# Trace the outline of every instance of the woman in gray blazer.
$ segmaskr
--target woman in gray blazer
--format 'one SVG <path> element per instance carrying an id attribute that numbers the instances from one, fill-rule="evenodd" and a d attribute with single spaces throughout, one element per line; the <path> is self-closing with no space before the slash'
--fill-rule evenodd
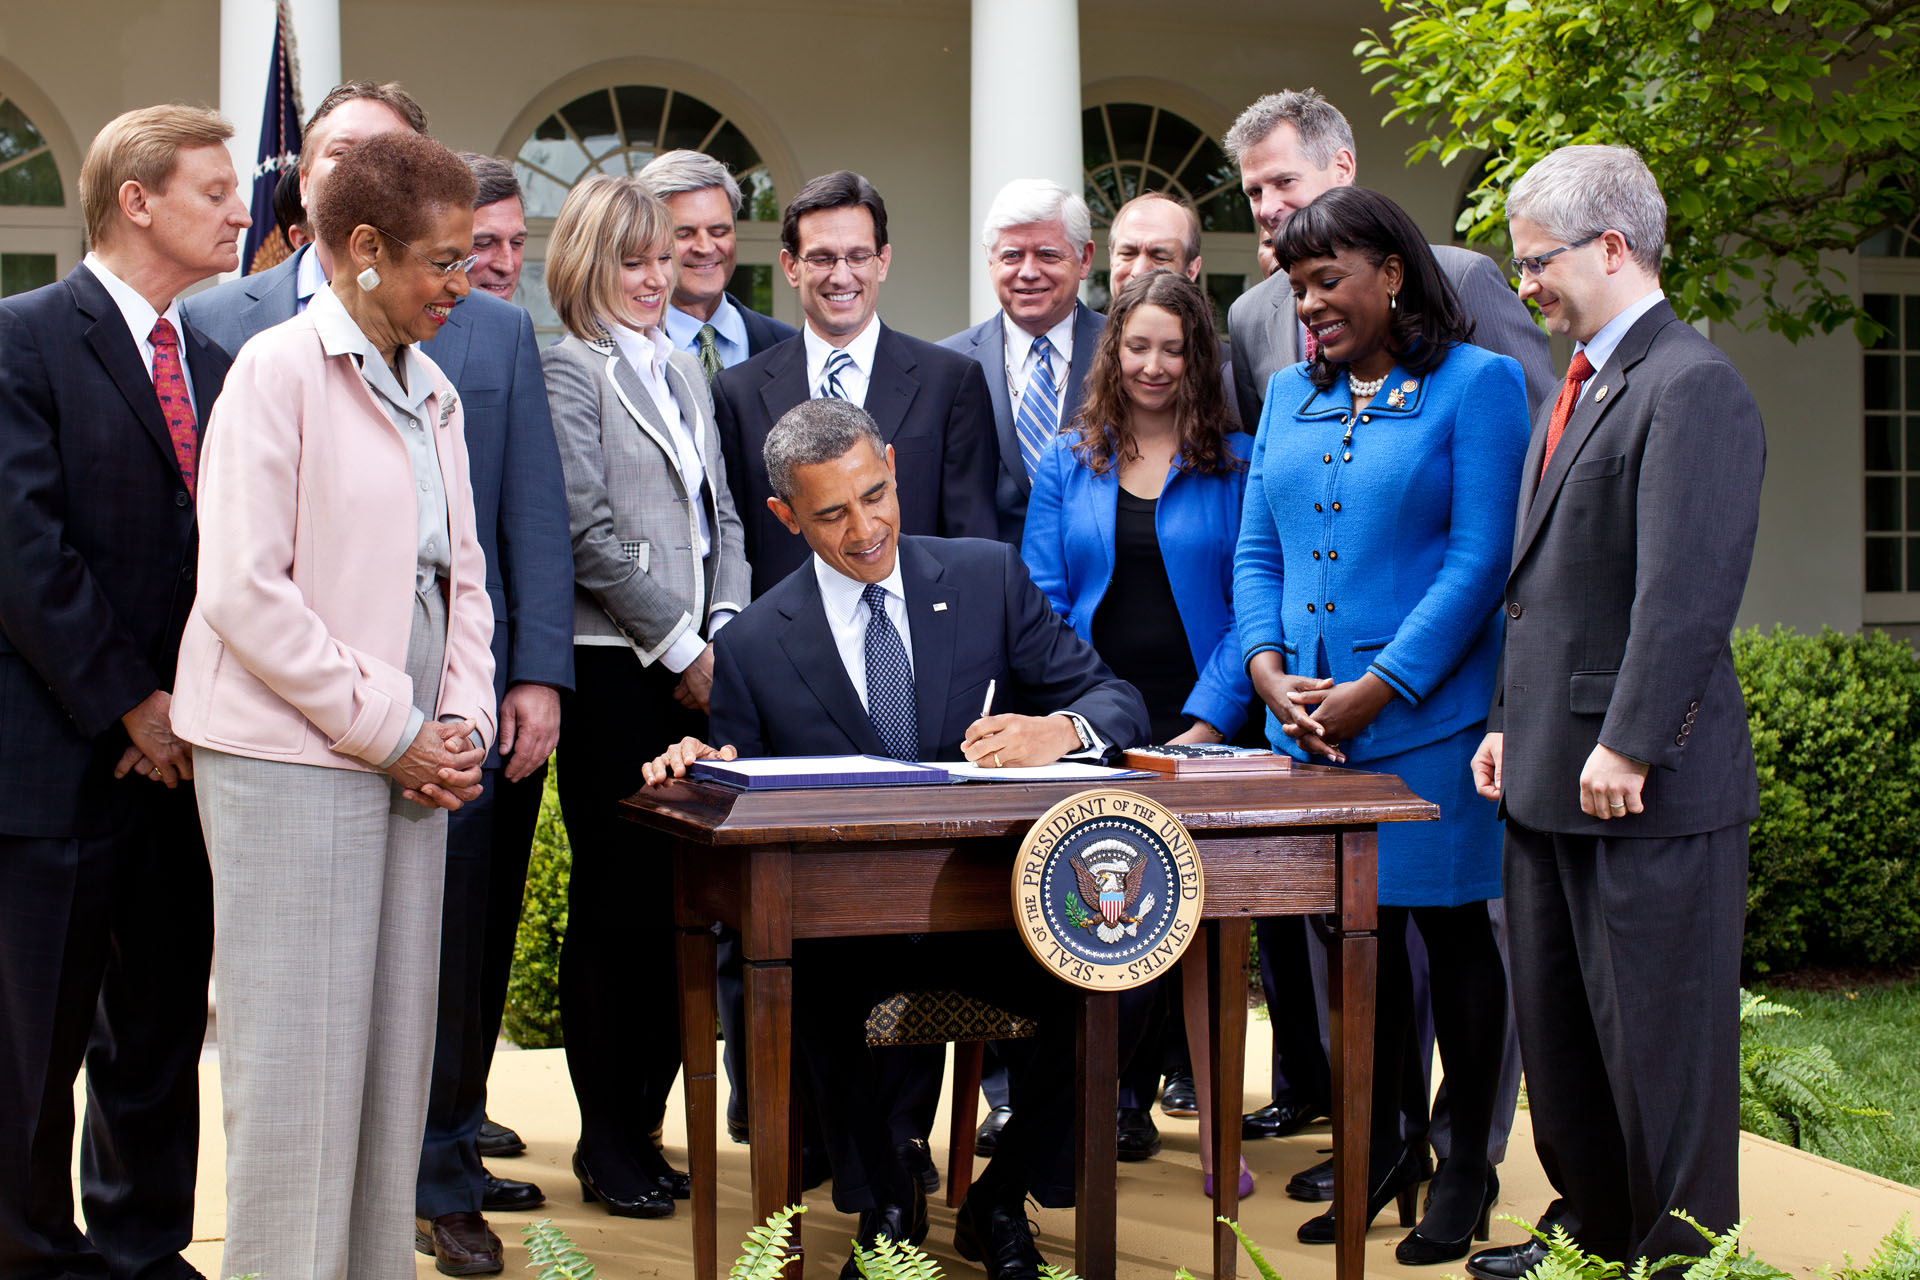
<path id="1" fill-rule="evenodd" d="M 671 215 L 645 187 L 630 178 L 601 175 L 575 186 L 560 210 L 547 255 L 547 288 L 569 334 L 541 356 L 566 483 L 575 571 L 575 690 L 564 710 L 557 783 L 572 849 L 568 931 L 561 955 L 560 990 L 568 1063 L 582 1119 L 572 1166 L 586 1198 L 623 1217 L 665 1217 L 688 1192 L 687 1174 L 673 1170 L 654 1141 L 680 1061 L 674 928 L 662 861 L 634 855 L 638 830 L 619 816 L 618 803 L 641 785 L 639 745 L 705 735 L 712 638 L 747 602 L 749 578 L 740 523 L 727 484 L 707 385 L 693 356 L 675 351 L 661 324 L 675 281 Z"/>

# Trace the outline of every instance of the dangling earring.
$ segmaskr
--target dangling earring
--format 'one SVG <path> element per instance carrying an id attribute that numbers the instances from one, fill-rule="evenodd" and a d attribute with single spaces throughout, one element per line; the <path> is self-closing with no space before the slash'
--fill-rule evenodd
<path id="1" fill-rule="evenodd" d="M 1397 292 L 1390 292 L 1389 296 L 1390 310 L 1397 310 Z"/>
<path id="2" fill-rule="evenodd" d="M 381 282 L 381 278 L 375 267 L 370 265 L 356 276 L 356 281 L 360 289 L 364 292 L 371 292 L 378 287 Z"/>

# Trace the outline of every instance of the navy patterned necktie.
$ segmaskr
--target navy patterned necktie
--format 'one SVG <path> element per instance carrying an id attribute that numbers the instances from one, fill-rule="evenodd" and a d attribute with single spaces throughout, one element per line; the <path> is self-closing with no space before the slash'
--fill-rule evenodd
<path id="1" fill-rule="evenodd" d="M 1032 477 L 1058 429 L 1057 386 L 1051 364 L 1052 346 L 1044 335 L 1035 339 L 1032 347 L 1035 363 L 1020 400 L 1015 426 L 1022 459 L 1028 475 Z"/>
<path id="2" fill-rule="evenodd" d="M 821 389 L 823 397 L 845 400 L 849 398 L 840 380 L 842 373 L 853 367 L 853 359 L 843 350 L 837 350 L 830 355 L 825 366 Z"/>
<path id="3" fill-rule="evenodd" d="M 917 760 L 917 737 L 912 669 L 901 637 L 885 610 L 885 590 L 878 583 L 865 585 L 861 598 L 870 611 L 864 642 L 868 714 L 886 750 L 888 756 L 903 760 Z"/>

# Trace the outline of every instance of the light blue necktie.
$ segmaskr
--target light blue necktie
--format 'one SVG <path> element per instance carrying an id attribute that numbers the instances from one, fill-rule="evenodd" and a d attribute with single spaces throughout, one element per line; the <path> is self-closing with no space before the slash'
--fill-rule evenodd
<path id="1" fill-rule="evenodd" d="M 835 350 L 826 361 L 821 389 L 822 396 L 843 400 L 850 399 L 840 380 L 841 373 L 853 367 L 853 359 L 843 350 Z"/>
<path id="2" fill-rule="evenodd" d="M 1023 463 L 1030 478 L 1034 475 L 1041 460 L 1058 430 L 1057 389 L 1051 365 L 1051 344 L 1044 335 L 1033 342 L 1035 366 L 1021 398 L 1015 425 Z"/>
<path id="3" fill-rule="evenodd" d="M 902 638 L 885 610 L 885 590 L 876 582 L 863 587 L 862 600 L 871 610 L 864 639 L 868 714 L 889 756 L 901 760 L 918 759 L 913 674 Z"/>

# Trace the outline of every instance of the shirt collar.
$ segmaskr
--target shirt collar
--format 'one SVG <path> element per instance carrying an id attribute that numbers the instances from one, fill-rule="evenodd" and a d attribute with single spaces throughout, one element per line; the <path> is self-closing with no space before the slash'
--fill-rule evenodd
<path id="1" fill-rule="evenodd" d="M 1589 342 L 1576 347 L 1576 353 L 1584 352 L 1596 372 L 1603 368 L 1633 325 L 1647 312 L 1664 299 L 1664 292 L 1657 287 L 1650 292 L 1624 308 L 1605 324 Z"/>
<path id="2" fill-rule="evenodd" d="M 318 252 L 310 246 L 302 247 L 295 269 L 295 292 L 297 301 L 309 302 L 327 283 Z"/>
<path id="3" fill-rule="evenodd" d="M 670 305 L 666 312 L 664 326 L 669 337 L 675 347 L 690 350 L 697 348 L 699 330 L 704 323 L 711 323 L 719 338 L 743 350 L 747 344 L 746 328 L 743 317 L 731 299 L 723 295 L 719 305 L 710 321 L 703 322 L 696 316 Z"/>
<path id="4" fill-rule="evenodd" d="M 853 622 L 865 605 L 862 598 L 866 584 L 846 576 L 827 564 L 816 552 L 812 557 L 812 563 L 825 608 L 831 621 L 844 624 Z M 896 538 L 896 559 L 891 573 L 879 584 L 887 594 L 904 603 L 904 588 Z"/>
<path id="5" fill-rule="evenodd" d="M 156 311 L 144 296 L 113 273 L 95 253 L 89 252 L 83 260 L 106 290 L 125 321 L 136 343 L 149 343 L 156 321 L 164 316 L 173 327 L 177 336 L 182 332 L 178 299 L 171 300 L 164 313 Z"/>
<path id="6" fill-rule="evenodd" d="M 880 329 L 880 321 L 876 310 L 865 328 L 842 348 L 852 359 L 856 367 L 863 376 L 871 377 Z M 817 385 L 824 371 L 827 360 L 836 348 L 815 333 L 809 323 L 802 326 L 804 339 L 810 387 Z"/>
<path id="7" fill-rule="evenodd" d="M 435 390 L 428 361 L 420 354 L 417 344 L 405 344 L 401 349 L 401 359 L 405 362 L 406 384 L 404 390 L 381 354 L 330 288 L 321 288 L 313 296 L 305 315 L 311 319 L 325 354 L 330 357 L 348 355 L 356 358 L 361 375 L 372 388 L 400 408 L 417 411 Z"/>
<path id="8" fill-rule="evenodd" d="M 1024 367 L 1035 340 L 1033 336 L 1003 313 L 1002 318 L 1009 364 L 1016 371 Z M 1077 304 L 1063 319 L 1045 333 L 1058 360 L 1064 362 L 1071 362 L 1073 330 L 1078 308 Z"/>
<path id="9" fill-rule="evenodd" d="M 624 325 L 610 324 L 604 327 L 612 334 L 615 345 L 622 357 L 639 373 L 663 384 L 674 344 L 658 325 L 637 331 Z"/>

